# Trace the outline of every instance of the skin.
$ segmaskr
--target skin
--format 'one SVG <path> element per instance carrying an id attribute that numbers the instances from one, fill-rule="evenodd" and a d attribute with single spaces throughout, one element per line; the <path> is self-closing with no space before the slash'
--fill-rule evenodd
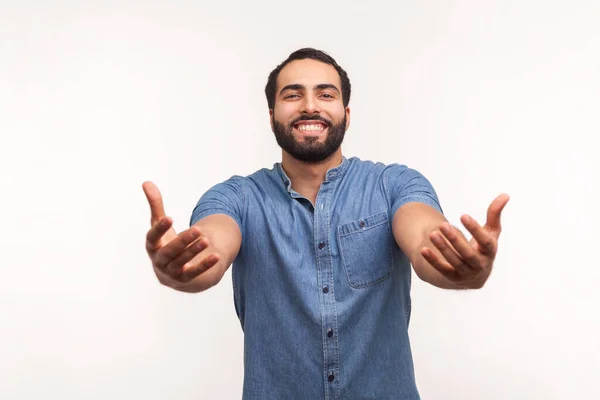
<path id="1" fill-rule="evenodd" d="M 191 227 L 178 234 L 172 226 L 173 220 L 165 214 L 161 193 L 153 182 L 144 182 L 142 186 L 150 206 L 151 214 L 151 226 L 146 236 L 146 249 L 158 280 L 161 284 L 179 291 L 191 293 L 201 292 L 210 288 L 218 283 L 235 258 L 241 245 L 241 233 L 235 221 L 231 217 L 219 214 L 210 216 L 199 221 Z"/>
<path id="2" fill-rule="evenodd" d="M 394 236 L 399 246 L 409 258 L 418 277 L 424 281 L 444 289 L 481 289 L 490 276 L 498 248 L 498 242 L 501 231 L 501 212 L 509 200 L 508 194 L 501 194 L 494 199 L 488 208 L 486 223 L 482 226 L 473 218 L 465 213 L 460 220 L 473 238 L 468 241 L 459 229 L 451 225 L 443 215 L 431 207 L 417 202 L 408 203 L 398 209 L 393 218 L 392 227 Z"/>
<path id="3" fill-rule="evenodd" d="M 486 223 L 482 226 L 466 213 L 460 220 L 473 237 L 468 241 L 457 227 L 452 226 L 442 214 L 427 205 L 415 202 L 406 203 L 393 215 L 392 230 L 397 244 L 409 258 L 418 277 L 437 287 L 448 289 L 478 289 L 484 286 L 490 275 L 498 249 L 498 242 L 501 231 L 500 215 L 509 200 L 509 195 L 502 194 L 493 200 L 488 209 Z M 204 218 L 189 229 L 177 234 L 172 226 L 172 219 L 166 216 L 160 191 L 152 182 L 144 182 L 143 189 L 151 208 L 151 227 L 146 236 L 146 248 L 159 282 L 176 290 L 193 293 L 204 291 L 218 283 L 235 258 L 240 248 L 242 237 L 237 223 L 227 215 L 217 214 Z M 343 105 L 340 77 L 334 67 L 311 59 L 292 61 L 282 69 L 278 78 L 274 108 L 269 111 L 271 129 L 275 132 L 275 122 L 288 129 L 302 116 L 318 116 L 337 125 L 346 118 L 346 130 L 350 124 L 350 108 Z M 340 146 L 326 158 L 317 162 L 300 161 L 282 148 L 282 165 L 295 190 L 313 203 L 328 170 L 339 165 L 343 160 Z M 319 146 L 324 144 L 329 130 L 318 133 L 307 133 L 292 128 L 293 139 L 301 146 Z"/>

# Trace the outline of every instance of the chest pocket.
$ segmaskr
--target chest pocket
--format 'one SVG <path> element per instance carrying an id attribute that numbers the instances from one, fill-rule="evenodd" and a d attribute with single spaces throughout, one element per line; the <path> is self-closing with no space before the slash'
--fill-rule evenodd
<path id="1" fill-rule="evenodd" d="M 389 219 L 386 210 L 367 217 L 338 226 L 338 238 L 342 260 L 350 285 L 355 288 L 362 288 L 372 285 L 385 279 L 391 275 L 393 264 L 392 250 L 394 241 L 390 228 Z"/>

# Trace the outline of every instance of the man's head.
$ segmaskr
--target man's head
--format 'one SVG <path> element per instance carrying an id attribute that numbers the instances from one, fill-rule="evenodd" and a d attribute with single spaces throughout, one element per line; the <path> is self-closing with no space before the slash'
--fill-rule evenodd
<path id="1" fill-rule="evenodd" d="M 296 159 L 307 162 L 317 162 L 325 160 L 339 149 L 349 124 L 349 105 L 351 86 L 347 74 L 332 57 L 319 50 L 306 48 L 295 51 L 270 74 L 265 90 L 271 118 L 271 126 L 280 147 Z"/>

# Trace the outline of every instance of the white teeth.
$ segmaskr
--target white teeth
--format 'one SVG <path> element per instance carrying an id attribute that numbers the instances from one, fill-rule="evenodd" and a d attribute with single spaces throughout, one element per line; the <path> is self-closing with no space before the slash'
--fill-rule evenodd
<path id="1" fill-rule="evenodd" d="M 304 131 L 322 131 L 324 128 L 324 126 L 319 124 L 315 125 L 299 125 L 298 128 L 299 130 Z"/>

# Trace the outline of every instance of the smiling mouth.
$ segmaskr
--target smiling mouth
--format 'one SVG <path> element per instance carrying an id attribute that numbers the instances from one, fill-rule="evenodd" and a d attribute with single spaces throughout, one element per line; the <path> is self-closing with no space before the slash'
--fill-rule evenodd
<path id="1" fill-rule="evenodd" d="M 326 131 L 328 127 L 324 122 L 318 121 L 301 121 L 293 125 L 295 129 L 300 132 L 307 134 L 318 134 L 322 133 Z"/>

